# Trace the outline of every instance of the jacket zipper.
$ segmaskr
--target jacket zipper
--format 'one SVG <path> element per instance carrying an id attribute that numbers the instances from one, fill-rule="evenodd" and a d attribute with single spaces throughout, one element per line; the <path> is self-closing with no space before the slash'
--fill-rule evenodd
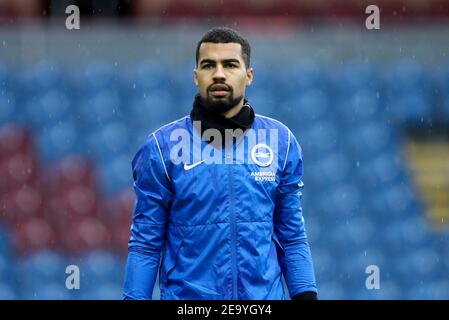
<path id="1" fill-rule="evenodd" d="M 237 300 L 237 280 L 236 245 L 236 225 L 234 197 L 233 176 L 232 164 L 227 164 L 228 168 L 229 181 L 230 193 L 230 200 L 231 222 L 231 261 L 233 286 L 232 287 L 232 300 Z"/>

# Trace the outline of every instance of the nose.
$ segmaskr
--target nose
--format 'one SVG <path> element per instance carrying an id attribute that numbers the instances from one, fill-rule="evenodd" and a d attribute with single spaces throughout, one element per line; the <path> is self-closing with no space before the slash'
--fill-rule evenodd
<path id="1" fill-rule="evenodd" d="M 214 81 L 218 81 L 220 80 L 222 81 L 226 79 L 226 77 L 222 66 L 218 64 L 213 75 L 213 79 Z"/>

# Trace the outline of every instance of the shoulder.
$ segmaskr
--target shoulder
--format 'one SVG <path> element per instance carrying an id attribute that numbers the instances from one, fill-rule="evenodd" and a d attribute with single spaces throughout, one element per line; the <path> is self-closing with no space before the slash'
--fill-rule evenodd
<path id="1" fill-rule="evenodd" d="M 255 119 L 255 123 L 257 128 L 268 129 L 276 129 L 279 131 L 279 135 L 284 138 L 286 139 L 290 139 L 291 131 L 285 124 L 278 120 L 263 115 L 257 114 L 256 113 Z"/>
<path id="2" fill-rule="evenodd" d="M 289 127 L 280 121 L 269 117 L 258 114 L 256 114 L 255 121 L 255 127 L 258 129 L 277 130 L 279 139 L 278 140 L 278 148 L 280 155 L 279 157 L 281 165 L 282 171 L 285 168 L 288 158 L 293 159 L 302 159 L 302 150 L 296 138 L 292 132 Z"/>
<path id="3" fill-rule="evenodd" d="M 160 157 L 163 158 L 164 149 L 167 145 L 167 136 L 168 140 L 172 131 L 178 129 L 187 129 L 190 117 L 189 115 L 166 124 L 160 127 L 149 134 L 146 138 L 145 142 L 141 146 L 138 151 L 134 158 L 133 163 L 137 161 L 141 158 L 156 158 Z"/>
<path id="4" fill-rule="evenodd" d="M 190 115 L 188 115 L 169 123 L 162 126 L 151 133 L 150 134 L 150 138 L 152 135 L 155 139 L 159 139 L 164 137 L 169 136 L 172 131 L 178 129 L 188 129 L 188 127 L 190 120 Z"/>
<path id="5" fill-rule="evenodd" d="M 280 138 L 279 142 L 279 146 L 285 150 L 283 161 L 284 162 L 283 167 L 284 167 L 288 156 L 295 155 L 300 159 L 302 159 L 302 148 L 297 138 L 287 125 L 278 120 L 265 116 L 258 114 L 256 114 L 255 122 L 256 121 L 258 122 L 257 127 L 262 128 L 273 129 L 278 129 Z"/>

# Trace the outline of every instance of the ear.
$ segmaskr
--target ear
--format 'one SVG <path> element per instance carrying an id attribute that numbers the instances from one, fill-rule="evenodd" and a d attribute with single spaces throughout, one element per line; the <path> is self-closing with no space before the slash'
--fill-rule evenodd
<path id="1" fill-rule="evenodd" d="M 246 85 L 249 86 L 250 86 L 253 80 L 254 73 L 253 68 L 248 68 L 246 71 Z"/>
<path id="2" fill-rule="evenodd" d="M 198 85 L 198 76 L 196 67 L 193 71 L 194 75 L 194 82 L 197 87 Z"/>

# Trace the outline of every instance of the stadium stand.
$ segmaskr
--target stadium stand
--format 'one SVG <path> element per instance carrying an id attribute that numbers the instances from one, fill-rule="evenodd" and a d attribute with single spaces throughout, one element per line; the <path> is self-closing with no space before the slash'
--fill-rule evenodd
<path id="1" fill-rule="evenodd" d="M 168 78 L 166 68 L 156 61 L 143 61 L 131 69 L 121 70 L 108 61 L 95 61 L 78 70 L 72 70 L 56 61 L 46 60 L 24 70 L 9 64 L 0 64 L 0 299 L 120 299 L 132 207 L 134 202 L 130 162 L 138 147 L 155 128 L 190 111 L 194 86 L 181 76 Z M 260 67 L 254 85 L 247 94 L 258 113 L 276 117 L 291 127 L 303 147 L 305 172 L 303 204 L 321 299 L 416 299 L 448 298 L 449 289 L 447 277 L 449 266 L 447 226 L 436 218 L 426 219 L 429 200 L 424 196 L 415 171 L 433 161 L 441 164 L 433 178 L 446 174 L 438 183 L 448 185 L 447 151 L 437 152 L 430 159 L 419 157 L 419 152 L 402 153 L 408 142 L 407 128 L 423 128 L 437 115 L 444 115 L 443 122 L 449 123 L 449 67 L 432 69 L 413 61 L 405 60 L 385 69 L 363 61 L 351 61 L 331 69 L 322 69 L 317 61 L 302 61 L 285 72 L 268 76 L 268 71 Z M 64 288 L 65 267 L 70 264 L 80 265 L 83 290 L 70 292 Z M 382 290 L 362 290 L 366 275 L 363 271 L 371 263 L 381 268 L 383 283 Z M 448 220 L 447 196 L 440 192 L 438 210 Z M 433 188 L 430 181 L 425 187 Z"/>

